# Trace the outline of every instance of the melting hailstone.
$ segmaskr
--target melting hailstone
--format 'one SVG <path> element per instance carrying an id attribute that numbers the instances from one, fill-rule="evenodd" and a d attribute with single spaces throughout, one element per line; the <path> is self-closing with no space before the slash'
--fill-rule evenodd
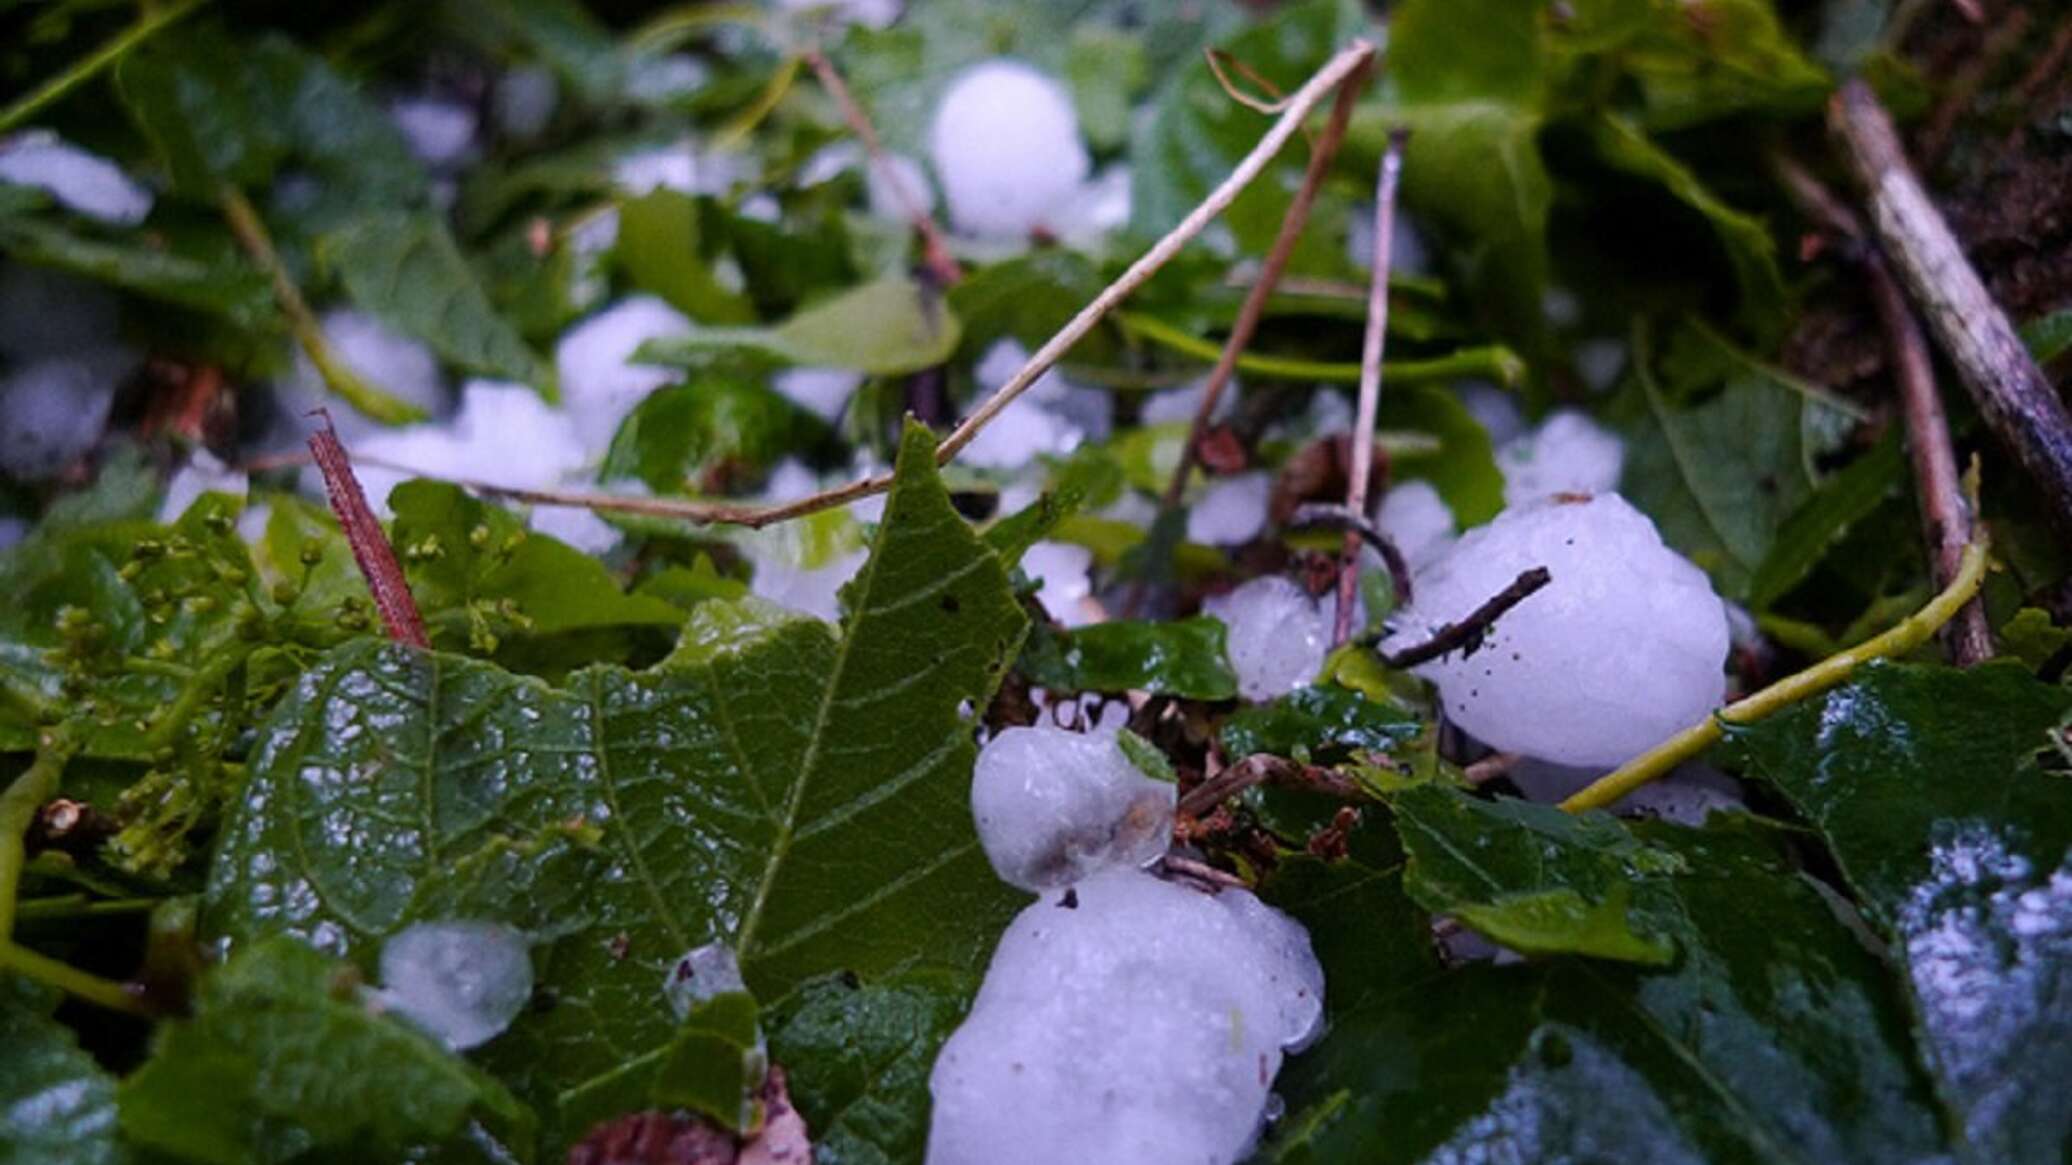
<path id="1" fill-rule="evenodd" d="M 663 994 L 672 1012 L 679 1021 L 685 1019 L 698 1004 L 722 994 L 748 992 L 733 947 L 723 942 L 711 942 L 692 949 L 673 964 L 664 981 Z"/>
<path id="2" fill-rule="evenodd" d="M 1321 1021 L 1323 977 L 1302 927 L 1241 889 L 1209 895 L 1131 868 L 1108 871 L 1027 907 L 1004 934 L 968 1018 L 942 1049 L 931 1076 L 933 1113 L 926 1159 L 929 1165 L 1013 1165 L 1072 1161 L 1073 1165 L 1224 1165 L 1243 1156 L 1265 1120 L 1271 1084 L 1285 1052 L 1313 1040 Z"/>
<path id="3" fill-rule="evenodd" d="M 1623 469 L 1624 445 L 1622 439 L 1577 410 L 1563 409 L 1550 414 L 1537 429 L 1506 442 L 1497 452 L 1497 460 L 1505 478 L 1505 505 L 1522 506 L 1562 492 L 1594 494 L 1616 489 Z"/>
<path id="4" fill-rule="evenodd" d="M 972 805 L 981 844 L 1001 880 L 1033 892 L 1067 886 L 1109 866 L 1141 866 L 1163 855 L 1169 843 L 1176 799 L 1176 786 L 1147 777 L 1125 756 L 1113 734 L 1083 734 L 1050 727 L 1013 727 L 996 734 L 984 747 L 973 772 Z"/>
<path id="5" fill-rule="evenodd" d="M 1616 765 L 1708 714 L 1724 698 L 1728 632 L 1724 605 L 1701 570 L 1664 545 L 1651 522 L 1615 493 L 1588 498 L 1560 498 L 1504 512 L 1488 525 L 1471 531 L 1415 579 L 1415 602 L 1396 619 L 1385 650 L 1398 650 L 1429 637 L 1440 625 L 1460 620 L 1531 567 L 1547 567 L 1552 581 L 1499 619 L 1476 648 L 1448 654 L 1415 670 L 1437 686 L 1449 718 L 1490 746 L 1566 765 Z"/>
<path id="6" fill-rule="evenodd" d="M 1239 693 L 1248 700 L 1263 701 L 1282 695 L 1314 679 L 1328 651 L 1332 628 L 1332 611 L 1294 583 L 1278 576 L 1263 576 L 1203 602 L 1202 612 L 1221 620 L 1227 628 L 1226 651 L 1238 678 Z"/>
<path id="7" fill-rule="evenodd" d="M 383 987 L 379 997 L 389 1010 L 399 1013 L 458 1051 L 485 1043 L 504 1031 L 532 996 L 533 974 L 525 937 L 505 924 L 476 920 L 453 920 L 413 925 L 391 937 L 382 948 L 379 964 Z"/>
<path id="8" fill-rule="evenodd" d="M 952 80 L 933 117 L 928 136 L 930 159 L 942 186 L 952 224 L 959 233 L 985 238 L 1022 240 L 1064 210 L 1090 172 L 1091 163 L 1069 92 L 1054 79 L 1021 61 L 1001 58 L 975 63 Z"/>

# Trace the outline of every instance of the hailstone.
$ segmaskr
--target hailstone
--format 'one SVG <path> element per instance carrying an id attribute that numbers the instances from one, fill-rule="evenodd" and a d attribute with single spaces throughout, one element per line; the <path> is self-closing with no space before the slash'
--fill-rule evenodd
<path id="1" fill-rule="evenodd" d="M 1412 570 L 1422 569 L 1453 545 L 1457 523 L 1452 510 L 1429 481 L 1411 480 L 1390 488 L 1384 497 L 1376 517 L 1376 526 L 1387 535 Z"/>
<path id="2" fill-rule="evenodd" d="M 1209 895 L 1137 870 L 1109 871 L 1028 906 L 1004 934 L 969 1017 L 943 1047 L 931 1076 L 933 1111 L 926 1159 L 929 1165 L 1011 1165 L 1068 1162 L 1078 1165 L 1227 1165 L 1246 1152 L 1264 1120 L 1272 1081 L 1284 1053 L 1313 1038 L 1321 1021 L 1323 977 L 1302 927 L 1240 889 Z"/>
<path id="3" fill-rule="evenodd" d="M 525 938 L 510 926 L 478 919 L 414 924 L 386 940 L 378 962 L 384 989 L 378 995 L 387 1009 L 402 1014 L 456 1051 L 475 1047 L 503 1032 L 532 997 L 533 973 Z"/>
<path id="4" fill-rule="evenodd" d="M 671 966 L 664 979 L 663 994 L 673 1014 L 681 1022 L 699 1004 L 722 994 L 745 993 L 747 989 L 734 948 L 723 942 L 711 942 L 688 951 Z"/>
<path id="5" fill-rule="evenodd" d="M 1187 517 L 1187 537 L 1189 541 L 1214 545 L 1235 545 L 1252 541 L 1267 525 L 1272 484 L 1272 476 L 1262 470 L 1216 479 L 1190 508 Z"/>
<path id="6" fill-rule="evenodd" d="M 1427 638 L 1441 625 L 1460 620 L 1532 567 L 1546 567 L 1552 581 L 1497 620 L 1478 646 L 1454 651 L 1415 670 L 1437 685 L 1446 712 L 1457 724 L 1492 747 L 1569 765 L 1616 765 L 1708 714 L 1724 698 L 1728 633 L 1724 606 L 1702 571 L 1663 544 L 1653 524 L 1616 493 L 1585 498 L 1569 494 L 1503 513 L 1488 525 L 1469 532 L 1446 555 L 1415 577 L 1415 602 L 1391 622 L 1394 633 L 1383 648 L 1396 651 Z"/>
<path id="7" fill-rule="evenodd" d="M 1551 413 L 1536 430 L 1508 441 L 1497 451 L 1497 461 L 1505 477 L 1505 505 L 1520 506 L 1563 492 L 1594 494 L 1616 489 L 1623 467 L 1624 441 L 1577 410 L 1563 409 Z"/>
<path id="8" fill-rule="evenodd" d="M 1271 700 L 1311 681 L 1317 674 L 1329 649 L 1334 612 L 1294 583 L 1278 576 L 1266 576 L 1249 581 L 1225 595 L 1211 597 L 1202 603 L 1203 613 L 1219 619 L 1226 625 L 1226 652 L 1238 679 L 1239 692 L 1246 700 Z"/>
<path id="9" fill-rule="evenodd" d="M 996 734 L 982 749 L 973 774 L 972 807 L 982 848 L 1002 881 L 1033 892 L 1070 885 L 1108 866 L 1141 866 L 1163 855 L 1169 844 L 1177 792 L 1175 785 L 1146 776 L 1123 753 L 1114 734 L 1085 734 L 1052 727 L 1013 727 Z"/>
<path id="10" fill-rule="evenodd" d="M 1054 79 L 1023 62 L 1000 58 L 977 63 L 956 76 L 942 97 L 929 130 L 930 159 L 942 187 L 952 225 L 958 232 L 984 238 L 1023 240 L 1039 227 L 1055 226 L 1051 219 L 1065 209 L 1089 174 L 1090 161 L 1069 92 Z"/>

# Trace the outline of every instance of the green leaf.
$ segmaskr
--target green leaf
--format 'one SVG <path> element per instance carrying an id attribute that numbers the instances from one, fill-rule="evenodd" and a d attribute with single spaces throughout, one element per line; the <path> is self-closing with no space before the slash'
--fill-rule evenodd
<path id="1" fill-rule="evenodd" d="M 280 324 L 269 284 L 261 273 L 228 251 L 205 257 L 84 237 L 34 219 L 0 221 L 0 247 L 14 260 L 56 268 L 169 304 L 219 315 L 239 328 L 270 330 Z"/>
<path id="2" fill-rule="evenodd" d="M 207 894 L 206 927 L 241 943 L 278 931 L 314 937 L 366 966 L 385 935 L 424 917 L 490 917 L 546 937 L 538 979 L 557 1006 L 525 1015 L 486 1051 L 485 1063 L 541 1108 L 558 1146 L 581 1131 L 580 1116 L 637 1109 L 670 1037 L 662 976 L 687 949 L 717 940 L 733 946 L 752 990 L 770 999 L 813 976 L 844 968 L 874 976 L 921 960 L 972 969 L 1018 902 L 985 865 L 968 817 L 968 782 L 976 748 L 960 706 L 984 707 L 1026 629 L 1002 565 L 954 510 L 934 468 L 932 434 L 914 425 L 903 442 L 893 491 L 841 632 L 753 600 L 698 603 L 674 655 L 648 672 L 592 667 L 557 689 L 477 662 L 369 643 L 347 645 L 320 662 L 261 729 L 244 797 L 226 822 Z"/>
<path id="3" fill-rule="evenodd" d="M 904 374 L 943 363 L 958 348 L 959 323 L 939 297 L 904 277 L 888 277 L 844 292 L 797 313 L 783 323 L 770 327 L 701 328 L 684 337 L 649 341 L 634 354 L 634 362 L 690 365 L 710 349 L 744 347 L 765 351 L 797 365 L 846 368 L 878 375 Z"/>
<path id="4" fill-rule="evenodd" d="M 922 1159 L 929 1122 L 929 1077 L 937 1051 L 962 1019 L 976 984 L 971 978 L 937 971 L 905 972 L 867 986 L 840 975 L 810 980 L 772 1010 L 770 1056 L 786 1070 L 789 1094 L 812 1132 L 815 1160 L 830 1165 L 897 1165 Z"/>
<path id="5" fill-rule="evenodd" d="M 1650 4 L 1639 35 L 1619 48 L 1618 63 L 1640 89 L 1644 124 L 1651 129 L 1682 128 L 1749 111 L 1779 117 L 1815 112 L 1831 87 L 1828 75 L 1802 53 L 1780 22 L 1772 0 L 1709 0 L 1700 19 L 1675 4 Z"/>
<path id="6" fill-rule="evenodd" d="M 2063 309 L 2030 320 L 2020 327 L 2019 334 L 2030 353 L 2039 363 L 2049 363 L 2072 349 L 2072 309 Z"/>
<path id="7" fill-rule="evenodd" d="M 1334 686 L 1305 686 L 1266 704 L 1241 710 L 1224 721 L 1218 731 L 1225 756 L 1237 759 L 1260 753 L 1301 758 L 1342 758 L 1350 749 L 1387 752 L 1420 736 L 1425 725 L 1402 705 L 1370 699 L 1357 690 Z"/>
<path id="8" fill-rule="evenodd" d="M 1573 953 L 1652 965 L 1667 965 L 1674 956 L 1674 876 L 1690 872 L 1678 855 L 1644 845 L 1613 819 L 1602 814 L 1576 815 L 1514 799 L 1485 800 L 1456 789 L 1429 785 L 1407 788 L 1390 799 L 1397 828 L 1409 860 L 1404 883 L 1411 896 L 1430 911 L 1452 914 L 1494 940 L 1527 954 Z"/>
<path id="9" fill-rule="evenodd" d="M 319 256 L 336 271 L 354 303 L 400 332 L 420 339 L 451 363 L 478 375 L 531 384 L 552 398 L 553 373 L 496 311 L 441 219 L 431 213 L 371 209 L 347 221 L 320 240 Z"/>
<path id="10" fill-rule="evenodd" d="M 1877 960 L 1840 918 L 1830 897 L 1789 867 L 1779 838 L 1750 824 L 1701 831 L 1653 824 L 1635 828 L 1634 844 L 1678 858 L 1679 959 L 1661 970 L 1568 957 L 1508 967 L 1483 963 L 1441 970 L 1382 852 L 1354 860 L 1320 871 L 1304 862 L 1267 885 L 1267 894 L 1310 924 L 1313 936 L 1355 931 L 1317 946 L 1327 974 L 1328 1033 L 1317 1047 L 1289 1062 L 1275 1084 L 1291 1107 L 1267 1159 L 1295 1162 L 1397 1162 L 1469 1160 L 1874 1161 L 1932 1159 L 1945 1151 L 1928 1087 L 1913 1062 L 1901 1006 Z"/>
<path id="11" fill-rule="evenodd" d="M 1772 545 L 1751 579 L 1747 598 L 1752 611 L 1762 612 L 1787 594 L 1814 569 L 1857 523 L 1868 517 L 1893 493 L 1905 470 L 1899 434 L 1895 428 L 1875 448 L 1820 484 L 1777 530 Z"/>
<path id="12" fill-rule="evenodd" d="M 454 485 L 413 479 L 394 488 L 388 501 L 395 515 L 390 534 L 399 551 L 413 595 L 435 623 L 441 612 L 481 614 L 485 607 L 504 621 L 499 627 L 548 634 L 615 626 L 679 626 L 683 612 L 657 598 L 624 594 L 606 567 L 598 560 L 548 536 L 527 531 L 516 517 L 500 506 L 480 501 Z"/>
<path id="13" fill-rule="evenodd" d="M 687 1016 L 658 1063 L 649 1095 L 651 1103 L 661 1108 L 688 1108 L 735 1132 L 751 1129 L 759 1118 L 757 1096 L 768 1068 L 755 999 L 739 991 L 723 993 L 698 1003 Z"/>
<path id="14" fill-rule="evenodd" d="M 2072 691 L 2038 682 L 2018 665 L 1988 664 L 1969 671 L 1875 663 L 1858 670 L 1850 684 L 1731 736 L 1752 772 L 1775 785 L 1821 831 L 1868 917 L 1905 969 L 1929 1062 L 1978 1159 L 2011 1162 L 2060 1160 L 2072 1136 L 2072 1116 L 2054 1083 L 2072 1068 L 2072 790 L 2063 770 L 2063 734 L 2072 709 Z"/>
<path id="15" fill-rule="evenodd" d="M 1037 542 L 1052 536 L 1064 522 L 1091 505 L 1106 504 L 1118 495 L 1123 485 L 1122 473 L 1116 461 L 1091 448 L 1078 453 L 1057 470 L 1045 492 L 1023 510 L 996 520 L 985 532 L 986 541 L 1005 562 L 1017 565 L 1028 549 Z"/>
<path id="16" fill-rule="evenodd" d="M 1143 40 L 1133 32 L 1081 22 L 1072 28 L 1065 66 L 1080 124 L 1090 146 L 1098 152 L 1119 148 L 1128 141 L 1134 98 L 1148 79 L 1148 67 Z"/>
<path id="17" fill-rule="evenodd" d="M 287 1161 L 321 1149 L 394 1161 L 412 1146 L 458 1137 L 471 1123 L 481 1127 L 521 1160 L 531 1159 L 532 1116 L 496 1081 L 361 995 L 359 974 L 289 937 L 252 944 L 206 978 L 192 1019 L 170 1021 L 158 1033 L 151 1057 L 118 1091 L 122 1130 L 129 1139 L 171 1158 L 224 1165 Z"/>
<path id="18" fill-rule="evenodd" d="M 1428 480 L 1451 509 L 1460 528 L 1465 529 L 1488 521 L 1503 509 L 1503 476 L 1495 461 L 1493 445 L 1487 431 L 1464 406 L 1456 394 L 1435 384 L 1390 385 L 1377 415 L 1378 425 L 1385 430 L 1429 433 L 1438 438 L 1439 448 L 1431 452 L 1406 452 L 1391 458 L 1392 472 L 1400 479 Z"/>
<path id="19" fill-rule="evenodd" d="M 2072 643 L 2072 631 L 2056 625 L 2048 611 L 2034 607 L 2022 607 L 2000 627 L 1998 633 L 2002 653 L 2017 659 L 2033 669 L 2042 668 Z"/>
<path id="20" fill-rule="evenodd" d="M 114 1079 L 80 1048 L 74 1034 L 50 1016 L 50 1006 L 22 980 L 0 981 L 0 1046 L 8 1049 L 0 1061 L 0 1159 L 12 1165 L 118 1165 L 129 1157 L 116 1140 L 116 1089 Z"/>
<path id="21" fill-rule="evenodd" d="M 1600 158 L 1612 167 L 1659 184 L 1666 192 L 1706 219 L 1726 256 L 1740 294 L 1740 318 L 1762 333 L 1773 333 L 1781 322 L 1788 300 L 1770 232 L 1762 221 L 1721 201 L 1690 168 L 1654 141 L 1633 120 L 1607 113 L 1592 123 L 1592 139 Z"/>
<path id="22" fill-rule="evenodd" d="M 1120 692 L 1138 690 L 1202 700 L 1234 699 L 1238 684 L 1226 657 L 1224 625 L 1214 618 L 1199 616 L 1170 622 L 1117 620 L 1069 630 L 1042 627 L 1033 633 L 1017 667 L 1033 683 L 1060 691 Z"/>
<path id="23" fill-rule="evenodd" d="M 619 204 L 619 228 L 614 250 L 615 261 L 636 286 L 660 296 L 694 320 L 717 324 L 740 324 L 754 321 L 754 308 L 744 297 L 719 285 L 701 248 L 698 201 L 688 194 L 659 187 L 645 195 Z"/>
<path id="24" fill-rule="evenodd" d="M 722 493 L 759 479 L 785 457 L 809 449 L 827 436 L 827 428 L 820 420 L 762 384 L 720 375 L 702 375 L 688 383 L 665 387 L 650 394 L 622 421 L 598 474 L 600 480 L 637 479 L 659 493 Z"/>

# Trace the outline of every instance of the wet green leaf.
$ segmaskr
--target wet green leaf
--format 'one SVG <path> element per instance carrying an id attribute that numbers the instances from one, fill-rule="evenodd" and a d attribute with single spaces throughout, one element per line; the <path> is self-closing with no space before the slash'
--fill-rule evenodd
<path id="1" fill-rule="evenodd" d="M 650 394 L 621 423 L 598 475 L 601 480 L 637 479 L 660 494 L 724 492 L 758 480 L 786 456 L 811 449 L 827 436 L 826 424 L 764 385 L 733 377 L 701 374 L 688 383 L 662 388 Z"/>
<path id="2" fill-rule="evenodd" d="M 959 705 L 984 706 L 1025 629 L 1002 565 L 953 510 L 933 468 L 933 436 L 916 425 L 905 438 L 895 487 L 842 632 L 755 601 L 699 603 L 673 656 L 649 672 L 593 667 L 555 689 L 478 662 L 366 643 L 343 648 L 317 665 L 263 729 L 244 798 L 225 828 L 206 902 L 209 929 L 243 942 L 277 931 L 310 936 L 365 964 L 384 936 L 418 918 L 497 917 L 541 937 L 540 984 L 556 1005 L 524 1016 L 488 1050 L 484 1062 L 542 1109 L 557 1145 L 578 1132 L 565 1115 L 619 1111 L 646 1103 L 637 1064 L 659 1055 L 670 1037 L 662 976 L 688 948 L 718 940 L 736 948 L 750 987 L 767 998 L 831 969 L 877 974 L 924 959 L 971 968 L 1016 902 L 992 876 L 972 834 L 966 800 L 974 747 Z"/>
<path id="3" fill-rule="evenodd" d="M 1266 704 L 1240 710 L 1222 723 L 1219 733 L 1225 755 L 1234 759 L 1262 753 L 1324 761 L 1343 757 L 1352 749 L 1385 753 L 1419 736 L 1425 727 L 1418 717 L 1398 703 L 1373 700 L 1356 690 L 1334 686 L 1305 686 Z"/>
<path id="4" fill-rule="evenodd" d="M 429 213 L 370 210 L 344 223 L 321 240 L 318 254 L 336 270 L 349 295 L 359 306 L 401 333 L 419 338 L 452 364 L 479 375 L 530 384 L 552 397 L 553 372 L 524 342 L 512 325 L 498 315 L 441 218 Z"/>
<path id="5" fill-rule="evenodd" d="M 896 1165 L 922 1158 L 929 1119 L 928 1080 L 937 1050 L 962 1018 L 975 985 L 972 978 L 935 971 L 906 972 L 866 985 L 837 975 L 811 980 L 773 1008 L 770 1033 L 771 1058 L 786 1070 L 790 1098 L 805 1118 L 815 1145 L 815 1160 L 830 1165 Z"/>
<path id="6" fill-rule="evenodd" d="M 0 1044 L 7 1052 L 0 1060 L 0 1159 L 12 1165 L 117 1165 L 130 1159 L 116 1139 L 115 1081 L 50 1013 L 53 1002 L 21 980 L 0 982 Z"/>
<path id="7" fill-rule="evenodd" d="M 755 998 L 743 992 L 727 992 L 703 1001 L 694 1006 L 656 1062 L 649 1098 L 656 1107 L 690 1109 L 736 1132 L 752 1127 L 757 1116 L 756 1095 L 761 1088 L 767 1065 Z M 586 1123 L 574 1113 L 564 1113 L 564 1118 L 575 1118 L 577 1124 Z M 593 1115 L 606 1119 L 614 1114 L 608 1109 Z"/>
<path id="8" fill-rule="evenodd" d="M 1031 636 L 1017 667 L 1031 682 L 1060 691 L 1120 692 L 1138 690 L 1205 700 L 1233 699 L 1237 693 L 1237 681 L 1225 653 L 1225 628 L 1219 620 L 1201 616 L 1169 622 L 1119 620 L 1073 629 L 1038 628 Z"/>
<path id="9" fill-rule="evenodd" d="M 681 338 L 649 341 L 634 355 L 637 363 L 690 364 L 708 350 L 744 347 L 764 351 L 797 365 L 834 367 L 885 375 L 912 372 L 944 362 L 957 347 L 960 325 L 939 297 L 906 278 L 891 277 L 851 289 L 805 309 L 780 324 L 768 327 L 705 327 Z"/>
<path id="10" fill-rule="evenodd" d="M 193 1018 L 169 1022 L 160 1030 L 151 1057 L 118 1091 L 124 1136 L 170 1159 L 228 1165 L 288 1161 L 319 1150 L 393 1161 L 415 1146 L 465 1136 L 503 1143 L 518 1160 L 531 1160 L 532 1117 L 497 1081 L 363 996 L 359 973 L 285 936 L 253 944 L 205 979 Z"/>
<path id="11" fill-rule="evenodd" d="M 1775 603 L 1807 576 L 1848 533 L 1852 527 L 1875 511 L 1895 490 L 1905 470 L 1898 430 L 1893 430 L 1878 446 L 1817 486 L 1777 530 L 1772 545 L 1751 579 L 1747 598 L 1752 609 L 1760 611 Z"/>
<path id="12" fill-rule="evenodd" d="M 86 237 L 34 219 L 0 221 L 0 248 L 18 261 L 49 266 L 114 286 L 175 306 L 217 314 L 238 327 L 262 331 L 276 330 L 280 323 L 265 276 L 228 250 L 205 257 Z"/>
<path id="13" fill-rule="evenodd" d="M 2020 329 L 2020 335 L 2031 354 L 2040 363 L 2047 363 L 2056 359 L 2072 348 L 2072 308 L 2040 316 L 2023 324 Z"/>
<path id="14" fill-rule="evenodd" d="M 1851 683 L 1732 736 L 1753 773 L 1774 784 L 1822 833 L 1868 917 L 1905 971 L 1929 1064 L 1979 1159 L 2011 1162 L 2059 1160 L 2072 1140 L 2072 1116 L 2053 1082 L 2072 1069 L 2072 785 L 2064 772 L 2063 735 L 2072 712 L 2072 691 L 2038 682 L 2019 666 L 1992 663 L 1969 671 L 1875 663 L 1859 670 Z"/>
<path id="15" fill-rule="evenodd" d="M 721 286 L 713 274 L 706 255 L 702 253 L 698 203 L 692 196 L 663 187 L 642 196 L 624 201 L 619 208 L 619 227 L 614 252 L 616 262 L 636 286 L 658 295 L 696 321 L 719 324 L 739 324 L 753 321 L 755 311 L 744 297 Z"/>

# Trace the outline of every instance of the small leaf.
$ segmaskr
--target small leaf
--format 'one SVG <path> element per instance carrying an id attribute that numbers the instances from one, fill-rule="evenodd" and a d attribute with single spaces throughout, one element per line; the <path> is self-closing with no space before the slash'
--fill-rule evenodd
<path id="1" fill-rule="evenodd" d="M 1896 429 L 1870 451 L 1820 484 L 1776 531 L 1775 540 L 1750 581 L 1748 596 L 1750 608 L 1759 612 L 1767 609 L 1806 577 L 1848 533 L 1852 527 L 1875 511 L 1896 489 L 1905 470 L 1899 434 Z"/>
<path id="2" fill-rule="evenodd" d="M 1216 619 L 1199 616 L 1170 622 L 1119 620 L 1068 630 L 1040 628 L 1031 636 L 1018 667 L 1033 683 L 1059 691 L 1120 692 L 1138 690 L 1202 700 L 1234 699 L 1238 683 L 1226 657 L 1224 625 Z"/>
<path id="3" fill-rule="evenodd" d="M 7 1050 L 0 1058 L 0 1158 L 12 1165 L 117 1165 L 128 1158 L 116 1138 L 116 1087 L 114 1079 L 80 1048 L 74 1035 L 50 1015 L 51 1000 L 44 1000 L 21 979 L 0 982 L 0 1046 Z"/>
<path id="4" fill-rule="evenodd" d="M 754 320 L 754 309 L 743 297 L 720 286 L 700 248 L 699 205 L 694 198 L 677 190 L 659 188 L 641 197 L 627 200 L 619 206 L 619 228 L 614 252 L 617 263 L 636 286 L 660 296 L 696 321 L 719 324 L 742 324 Z"/>
<path id="5" fill-rule="evenodd" d="M 765 385 L 708 373 L 683 384 L 664 387 L 648 395 L 621 423 L 598 474 L 600 480 L 637 479 L 659 493 L 721 493 L 758 480 L 785 457 L 808 450 L 827 436 L 826 425 Z"/>
<path id="6" fill-rule="evenodd" d="M 19 219 L 0 222 L 0 244 L 15 261 L 49 266 L 127 290 L 164 303 L 214 314 L 243 329 L 272 330 L 280 324 L 269 284 L 261 273 L 226 250 L 205 258 L 170 251 L 87 238 L 35 220 Z"/>
<path id="7" fill-rule="evenodd" d="M 319 255 L 336 270 L 355 303 L 398 331 L 420 339 L 453 364 L 480 375 L 530 384 L 552 395 L 553 374 L 505 319 L 498 315 L 441 219 L 429 213 L 372 209 L 344 223 L 320 242 Z"/>
<path id="8" fill-rule="evenodd" d="M 762 1086 L 767 1065 L 755 999 L 744 992 L 724 992 L 695 1006 L 657 1057 L 649 1101 L 656 1107 L 691 1109 L 738 1133 L 752 1128 L 757 1117 L 755 1099 Z M 581 1113 L 563 1113 L 563 1117 L 579 1125 L 589 1123 Z M 608 1110 L 594 1114 L 600 1119 L 615 1115 Z"/>
<path id="9" fill-rule="evenodd" d="M 286 1161 L 320 1149 L 394 1160 L 411 1147 L 456 1137 L 470 1121 L 479 1121 L 519 1159 L 531 1158 L 532 1117 L 495 1080 L 360 995 L 358 974 L 292 939 L 278 938 L 252 945 L 205 979 L 193 1019 L 171 1021 L 160 1031 L 150 1059 L 119 1089 L 122 1130 L 133 1141 L 178 1160 L 231 1165 Z"/>
<path id="10" fill-rule="evenodd" d="M 746 347 L 766 351 L 797 365 L 835 367 L 882 375 L 902 374 L 941 364 L 957 349 L 959 324 L 941 299 L 908 279 L 893 277 L 860 286 L 802 310 L 783 323 L 770 327 L 701 328 L 682 338 L 648 341 L 634 355 L 635 362 L 690 365 L 705 351 L 716 348 Z"/>
<path id="11" fill-rule="evenodd" d="M 1261 753 L 1292 757 L 1308 757 L 1319 762 L 1343 758 L 1350 749 L 1385 753 L 1420 736 L 1426 726 L 1399 703 L 1376 701 L 1353 689 L 1334 686 L 1305 686 L 1264 705 L 1242 709 L 1225 720 L 1218 731 L 1226 757 L 1241 758 Z"/>

